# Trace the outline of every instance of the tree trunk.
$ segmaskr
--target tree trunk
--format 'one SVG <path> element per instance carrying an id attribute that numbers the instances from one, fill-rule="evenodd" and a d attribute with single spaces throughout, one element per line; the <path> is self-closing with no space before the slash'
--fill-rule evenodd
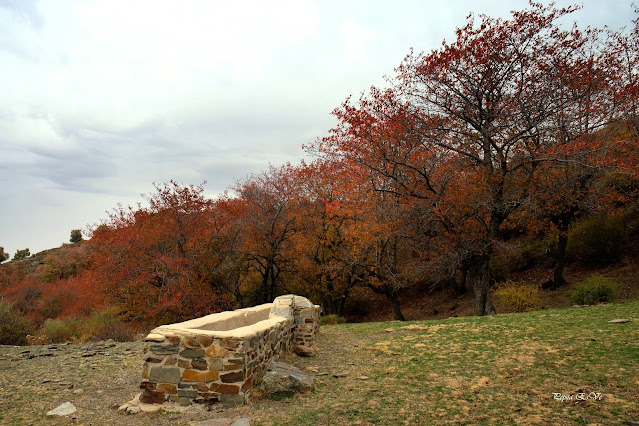
<path id="1" fill-rule="evenodd" d="M 387 292 L 387 297 L 391 305 L 392 310 L 394 319 L 397 320 L 402 321 L 406 321 L 401 311 L 400 304 L 398 300 L 398 297 L 396 292 L 389 292 L 388 294 Z"/>
<path id="2" fill-rule="evenodd" d="M 467 291 L 466 285 L 468 272 L 468 268 L 465 266 L 463 266 L 457 270 L 455 276 L 454 275 L 453 280 L 454 296 L 457 298 L 463 295 Z"/>
<path id="3" fill-rule="evenodd" d="M 475 296 L 476 306 L 476 311 L 478 316 L 492 315 L 496 313 L 489 290 L 490 283 L 489 270 L 489 264 L 490 258 L 487 254 L 477 259 L 477 263 L 473 271 L 473 288 Z"/>
<path id="4" fill-rule="evenodd" d="M 567 243 L 568 241 L 567 228 L 565 229 L 560 229 L 557 250 L 557 255 L 556 255 L 553 273 L 553 282 L 552 289 L 556 289 L 560 287 L 565 284 L 565 280 L 563 275 L 565 263 L 566 251 Z"/>
<path id="5" fill-rule="evenodd" d="M 262 278 L 261 299 L 261 303 L 269 303 L 268 296 L 268 286 L 269 276 L 268 269 L 266 272 L 262 274 Z"/>
<path id="6" fill-rule="evenodd" d="M 322 296 L 322 306 L 323 314 L 325 315 L 336 314 L 335 304 L 333 298 L 331 294 L 327 294 Z"/>

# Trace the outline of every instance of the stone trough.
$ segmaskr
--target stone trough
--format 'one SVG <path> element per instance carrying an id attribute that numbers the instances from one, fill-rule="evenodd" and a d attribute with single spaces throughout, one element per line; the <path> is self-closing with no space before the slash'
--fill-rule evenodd
<path id="1" fill-rule="evenodd" d="M 319 328 L 320 307 L 301 296 L 287 295 L 276 298 L 274 302 L 253 307 L 218 313 L 179 323 L 160 326 L 152 330 L 145 338 L 142 391 L 139 401 L 147 404 L 163 403 L 168 400 L 183 405 L 194 403 L 210 404 L 219 402 L 227 406 L 241 405 L 247 401 L 255 377 L 264 370 L 283 353 L 297 346 L 312 347 L 313 337 Z"/>

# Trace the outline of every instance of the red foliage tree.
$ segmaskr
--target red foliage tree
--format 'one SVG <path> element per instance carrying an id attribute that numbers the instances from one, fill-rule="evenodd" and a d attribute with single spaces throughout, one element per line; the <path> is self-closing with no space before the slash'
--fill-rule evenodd
<path id="1" fill-rule="evenodd" d="M 294 169 L 289 163 L 279 168 L 271 166 L 268 172 L 253 175 L 238 183 L 234 188 L 240 200 L 236 205 L 236 225 L 241 231 L 241 250 L 246 260 L 249 269 L 259 275 L 259 288 L 256 301 L 266 303 L 273 300 L 281 283 L 281 274 L 293 268 L 293 258 L 290 250 L 292 243 L 291 239 L 298 231 L 298 219 L 296 207 L 298 200 L 299 185 L 295 178 Z"/>
<path id="2" fill-rule="evenodd" d="M 335 111 L 340 125 L 314 147 L 324 153 L 348 158 L 366 166 L 377 176 L 394 180 L 393 191 L 424 201 L 421 211 L 426 213 L 426 223 L 437 217 L 437 234 L 447 239 L 445 253 L 468 253 L 463 256 L 472 273 L 478 315 L 495 313 L 489 290 L 489 264 L 497 243 L 502 239 L 502 226 L 513 213 L 531 201 L 531 194 L 542 164 L 564 162 L 566 146 L 592 152 L 599 147 L 584 145 L 585 137 L 598 127 L 616 119 L 614 101 L 605 83 L 614 71 L 609 65 L 610 50 L 599 40 L 597 31 L 561 30 L 556 23 L 558 19 L 572 12 L 574 8 L 557 9 L 533 4 L 530 10 L 515 12 L 509 21 L 482 16 L 477 26 L 472 18 L 456 32 L 456 41 L 428 54 L 409 54 L 398 69 L 393 88 L 385 91 L 374 89 L 354 106 L 348 101 Z"/>
<path id="3" fill-rule="evenodd" d="M 214 239 L 215 219 L 211 201 L 203 196 L 203 186 L 185 186 L 172 181 L 166 184 L 156 186 L 156 193 L 146 197 L 149 207 L 126 208 L 120 207 L 111 214 L 109 220 L 95 229 L 91 242 L 94 252 L 91 260 L 93 275 L 100 282 L 112 301 L 123 309 L 129 318 L 155 323 L 172 322 L 215 312 L 229 306 L 230 300 L 216 279 L 214 271 L 219 262 L 211 262 L 211 250 L 219 241 Z"/>

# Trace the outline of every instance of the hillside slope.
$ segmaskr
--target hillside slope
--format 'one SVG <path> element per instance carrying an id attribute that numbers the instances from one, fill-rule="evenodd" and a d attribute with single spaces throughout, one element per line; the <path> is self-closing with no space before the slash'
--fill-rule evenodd
<path id="1" fill-rule="evenodd" d="M 233 409 L 191 410 L 184 413 L 151 413 L 132 415 L 120 414 L 116 408 L 139 392 L 142 351 L 142 342 L 121 343 L 114 346 L 70 345 L 19 347 L 0 346 L 0 424 L 72 424 L 185 425 L 194 420 L 247 417 L 255 424 L 471 424 L 493 424 L 497 423 L 565 425 L 574 424 L 607 424 L 639 421 L 639 301 L 629 303 L 482 317 L 468 317 L 434 321 L 351 324 L 323 327 L 317 337 L 320 353 L 310 359 L 288 355 L 284 360 L 305 370 L 315 379 L 316 389 L 312 394 L 268 397 L 256 393 L 248 406 Z M 79 409 L 71 418 L 50 418 L 44 414 L 67 400 Z M 608 323 L 614 318 L 628 318 L 628 323 Z"/>

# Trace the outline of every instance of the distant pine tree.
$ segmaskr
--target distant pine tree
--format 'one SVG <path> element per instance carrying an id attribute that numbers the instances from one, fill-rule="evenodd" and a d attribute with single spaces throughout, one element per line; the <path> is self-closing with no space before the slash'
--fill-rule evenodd
<path id="1" fill-rule="evenodd" d="M 77 243 L 82 241 L 83 240 L 81 231 L 78 229 L 73 229 L 75 230 L 71 230 L 70 237 L 70 242 L 73 243 Z"/>

